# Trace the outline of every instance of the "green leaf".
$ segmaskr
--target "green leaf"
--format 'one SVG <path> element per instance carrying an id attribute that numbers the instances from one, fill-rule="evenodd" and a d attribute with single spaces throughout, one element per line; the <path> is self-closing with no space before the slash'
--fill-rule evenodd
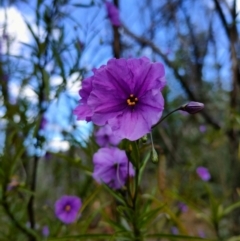
<path id="1" fill-rule="evenodd" d="M 165 234 L 160 233 L 156 234 L 151 234 L 144 236 L 147 238 L 161 238 L 172 239 L 170 240 L 175 239 L 190 240 L 199 240 L 212 241 L 216 241 L 218 240 L 210 239 L 205 239 L 204 237 L 204 239 L 200 237 L 189 236 L 183 235 L 177 235 Z"/>
<path id="2" fill-rule="evenodd" d="M 140 168 L 139 175 L 139 183 L 141 183 L 141 181 L 143 174 L 144 171 L 147 163 L 150 157 L 151 153 L 150 150 L 146 155 L 144 159 Z"/>
<path id="3" fill-rule="evenodd" d="M 84 201 L 84 203 L 81 208 L 81 212 L 85 209 L 87 205 L 91 202 L 100 191 L 102 188 L 100 185 L 88 198 Z"/>
<path id="4" fill-rule="evenodd" d="M 55 47 L 52 48 L 53 54 L 59 67 L 61 72 L 61 76 L 63 79 L 63 83 L 64 89 L 67 83 L 65 71 L 63 62 L 60 55 L 58 51 Z"/>
<path id="5" fill-rule="evenodd" d="M 239 208 L 240 206 L 240 201 L 238 202 L 237 202 L 224 209 L 223 214 L 225 217 L 227 215 L 237 208 Z"/>
<path id="6" fill-rule="evenodd" d="M 143 228 L 145 226 L 151 221 L 158 215 L 160 210 L 163 209 L 163 205 L 162 207 L 157 208 L 150 211 L 146 213 L 142 213 L 144 214 L 140 215 L 139 220 L 139 227 Z"/>
<path id="7" fill-rule="evenodd" d="M 102 238 L 110 238 L 114 235 L 108 234 L 81 234 L 83 235 L 69 236 L 64 237 L 52 238 L 48 238 L 48 241 L 53 241 L 57 240 L 55 241 L 62 240 L 73 240 L 84 239 L 89 238 L 98 240 Z"/>
<path id="8" fill-rule="evenodd" d="M 102 184 L 109 193 L 121 203 L 124 205 L 126 205 L 126 203 L 122 196 L 118 193 L 113 190 L 106 185 L 107 184 L 102 183 Z"/>
<path id="9" fill-rule="evenodd" d="M 34 32 L 31 26 L 25 18 L 25 22 L 28 28 L 31 33 L 37 44 L 38 47 L 39 45 L 39 41 L 38 37 Z"/>
<path id="10" fill-rule="evenodd" d="M 130 142 L 131 147 L 132 149 L 131 156 L 133 159 L 135 163 L 139 163 L 140 161 L 140 154 L 138 145 L 137 141 L 133 141 L 135 142 Z"/>
<path id="11" fill-rule="evenodd" d="M 42 71 L 42 74 L 44 86 L 45 95 L 48 99 L 49 98 L 50 90 L 50 77 L 48 73 L 44 68 Z"/>

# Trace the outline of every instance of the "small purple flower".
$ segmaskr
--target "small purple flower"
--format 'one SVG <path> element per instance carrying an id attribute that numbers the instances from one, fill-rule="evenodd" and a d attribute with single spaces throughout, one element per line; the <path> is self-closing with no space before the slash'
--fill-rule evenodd
<path id="1" fill-rule="evenodd" d="M 111 147 L 113 148 L 101 148 L 94 154 L 93 159 L 94 166 L 93 177 L 98 183 L 102 183 L 102 182 L 106 184 L 110 187 L 114 189 L 119 189 L 123 186 L 124 186 L 127 180 L 128 176 L 134 176 L 135 173 L 132 164 L 129 162 L 126 154 L 125 151 L 119 149 L 115 147 Z"/>
<path id="2" fill-rule="evenodd" d="M 122 139 L 126 138 L 133 141 L 138 139 L 151 131 L 151 127 L 158 122 L 162 114 L 164 107 L 164 100 L 161 91 L 165 85 L 164 74 L 165 76 L 164 66 L 160 63 L 152 63 L 146 56 L 139 59 L 132 58 L 128 59 L 112 59 L 104 66 L 93 70 L 94 74 L 93 76 L 83 81 L 83 86 L 79 93 L 81 97 L 80 104 L 74 111 L 77 116 L 78 120 L 84 120 L 88 121 L 92 120 L 94 124 L 102 126 L 108 123 L 113 131 L 114 135 L 118 136 Z"/>
<path id="3" fill-rule="evenodd" d="M 121 25 L 121 23 L 119 15 L 119 10 L 113 3 L 106 1 L 105 4 L 107 11 L 108 17 L 111 22 L 112 25 L 118 27 L 122 26 Z"/>
<path id="4" fill-rule="evenodd" d="M 184 105 L 180 108 L 180 110 L 188 112 L 189 114 L 193 114 L 197 113 L 203 109 L 204 108 L 204 104 L 203 103 L 191 101 L 191 102 L 188 103 Z"/>
<path id="5" fill-rule="evenodd" d="M 199 127 L 199 131 L 202 133 L 206 132 L 206 128 L 207 130 L 206 125 L 200 125 Z"/>
<path id="6" fill-rule="evenodd" d="M 206 235 L 204 231 L 203 230 L 199 230 L 198 233 L 199 237 L 204 238 L 206 238 Z"/>
<path id="7" fill-rule="evenodd" d="M 188 207 L 185 203 L 181 202 L 179 202 L 178 205 L 179 210 L 182 212 L 187 212 L 188 208 Z"/>
<path id="8" fill-rule="evenodd" d="M 46 225 L 42 227 L 42 234 L 44 237 L 48 237 L 50 233 L 49 229 L 50 228 Z"/>
<path id="9" fill-rule="evenodd" d="M 179 232 L 177 227 L 173 226 L 171 228 L 171 233 L 175 235 L 177 235 Z"/>
<path id="10" fill-rule="evenodd" d="M 198 175 L 203 181 L 207 181 L 210 180 L 211 176 L 207 168 L 201 166 L 197 168 L 196 171 Z"/>
<path id="11" fill-rule="evenodd" d="M 120 139 L 119 137 L 114 135 L 110 126 L 108 125 L 104 125 L 106 126 L 101 127 L 95 134 L 96 141 L 99 146 L 104 147 L 111 145 L 118 145 L 120 141 Z"/>
<path id="12" fill-rule="evenodd" d="M 72 223 L 77 219 L 78 215 L 78 213 L 82 205 L 81 199 L 75 196 L 71 196 L 65 195 L 56 201 L 55 206 L 55 213 L 56 217 L 62 221 L 63 223 L 68 224 Z"/>

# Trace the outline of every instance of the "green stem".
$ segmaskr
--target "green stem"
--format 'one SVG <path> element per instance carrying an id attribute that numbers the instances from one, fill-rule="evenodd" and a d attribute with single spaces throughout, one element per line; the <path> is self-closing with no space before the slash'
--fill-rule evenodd
<path id="1" fill-rule="evenodd" d="M 134 239 L 135 241 L 139 241 L 141 240 L 140 235 L 141 233 L 138 227 L 138 214 L 137 205 L 138 195 L 139 177 L 140 170 L 139 165 L 139 160 L 136 160 L 135 173 L 135 192 L 132 201 L 132 207 L 134 214 L 133 221 L 132 226 L 133 224 Z"/>
<path id="2" fill-rule="evenodd" d="M 152 126 L 152 130 L 154 128 L 169 116 L 173 113 L 181 109 L 183 107 L 181 106 L 176 109 L 172 111 L 165 116 L 161 119 L 154 125 Z"/>

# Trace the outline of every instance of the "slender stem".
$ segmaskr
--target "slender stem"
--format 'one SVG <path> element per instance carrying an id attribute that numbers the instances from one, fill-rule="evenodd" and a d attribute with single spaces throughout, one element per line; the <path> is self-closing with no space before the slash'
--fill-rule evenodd
<path id="1" fill-rule="evenodd" d="M 150 132 L 150 138 L 152 150 L 153 153 L 154 151 L 154 146 L 153 141 L 152 132 Z"/>
<path id="2" fill-rule="evenodd" d="M 135 190 L 134 195 L 132 201 L 132 207 L 134 214 L 133 221 L 132 226 L 133 224 L 133 229 L 135 241 L 139 241 L 140 239 L 140 231 L 138 227 L 138 217 L 137 203 L 138 197 L 139 175 L 140 168 L 139 167 L 139 161 L 141 160 L 136 160 L 135 171 Z"/>
<path id="3" fill-rule="evenodd" d="M 154 128 L 169 116 L 173 113 L 181 109 L 183 107 L 181 106 L 176 109 L 172 111 L 165 116 L 161 119 L 154 125 L 152 126 L 152 130 Z"/>
<path id="4" fill-rule="evenodd" d="M 35 222 L 34 205 L 34 201 L 35 197 L 34 194 L 32 194 L 29 200 L 27 209 L 28 209 L 29 220 L 31 229 L 34 229 L 35 227 Z M 37 173 L 37 169 L 38 163 L 39 158 L 35 155 L 34 159 L 33 168 L 32 178 L 30 186 L 30 190 L 33 192 L 35 192 L 36 188 Z M 36 239 L 30 239 L 34 241 Z"/>

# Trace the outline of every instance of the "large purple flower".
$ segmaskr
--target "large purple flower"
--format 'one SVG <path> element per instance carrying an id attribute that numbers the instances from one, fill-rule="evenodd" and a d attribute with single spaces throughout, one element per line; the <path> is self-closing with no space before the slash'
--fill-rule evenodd
<path id="1" fill-rule="evenodd" d="M 59 220 L 60 219 L 63 223 L 68 224 L 73 223 L 77 218 L 78 217 L 78 213 L 82 205 L 81 199 L 79 197 L 73 196 L 63 195 L 60 199 L 56 201 L 55 206 L 55 214 Z"/>
<path id="2" fill-rule="evenodd" d="M 94 166 L 93 177 L 98 183 L 102 183 L 102 182 L 106 184 L 110 187 L 114 189 L 119 189 L 123 186 L 124 186 L 129 175 L 130 176 L 134 176 L 135 173 L 132 164 L 129 162 L 127 157 L 125 151 L 119 149 L 115 147 L 111 147 L 113 148 L 100 148 L 97 153 L 94 154 L 93 159 Z"/>
<path id="3" fill-rule="evenodd" d="M 80 104 L 73 112 L 77 115 L 78 119 L 92 120 L 94 124 L 102 126 L 108 123 L 114 132 L 114 134 L 122 138 L 126 138 L 130 140 L 136 140 L 140 138 L 151 131 L 151 127 L 159 121 L 164 107 L 164 100 L 161 91 L 165 84 L 164 74 L 165 76 L 164 66 L 160 63 L 152 63 L 146 56 L 139 59 L 132 58 L 128 59 L 111 59 L 106 65 L 94 70 L 94 75 L 83 82 L 83 88 L 80 92 L 81 99 Z M 84 82 L 88 87 L 89 88 L 84 87 Z"/>
<path id="4" fill-rule="evenodd" d="M 100 128 L 95 134 L 95 138 L 98 145 L 102 147 L 105 147 L 111 145 L 118 145 L 120 141 L 120 139 L 119 137 L 114 135 L 110 126 L 108 125 L 104 125 L 106 126 L 100 127 Z"/>
<path id="5" fill-rule="evenodd" d="M 121 25 L 121 23 L 119 15 L 119 11 L 118 9 L 113 3 L 106 1 L 105 3 L 107 11 L 108 17 L 111 22 L 113 26 L 120 27 Z"/>

